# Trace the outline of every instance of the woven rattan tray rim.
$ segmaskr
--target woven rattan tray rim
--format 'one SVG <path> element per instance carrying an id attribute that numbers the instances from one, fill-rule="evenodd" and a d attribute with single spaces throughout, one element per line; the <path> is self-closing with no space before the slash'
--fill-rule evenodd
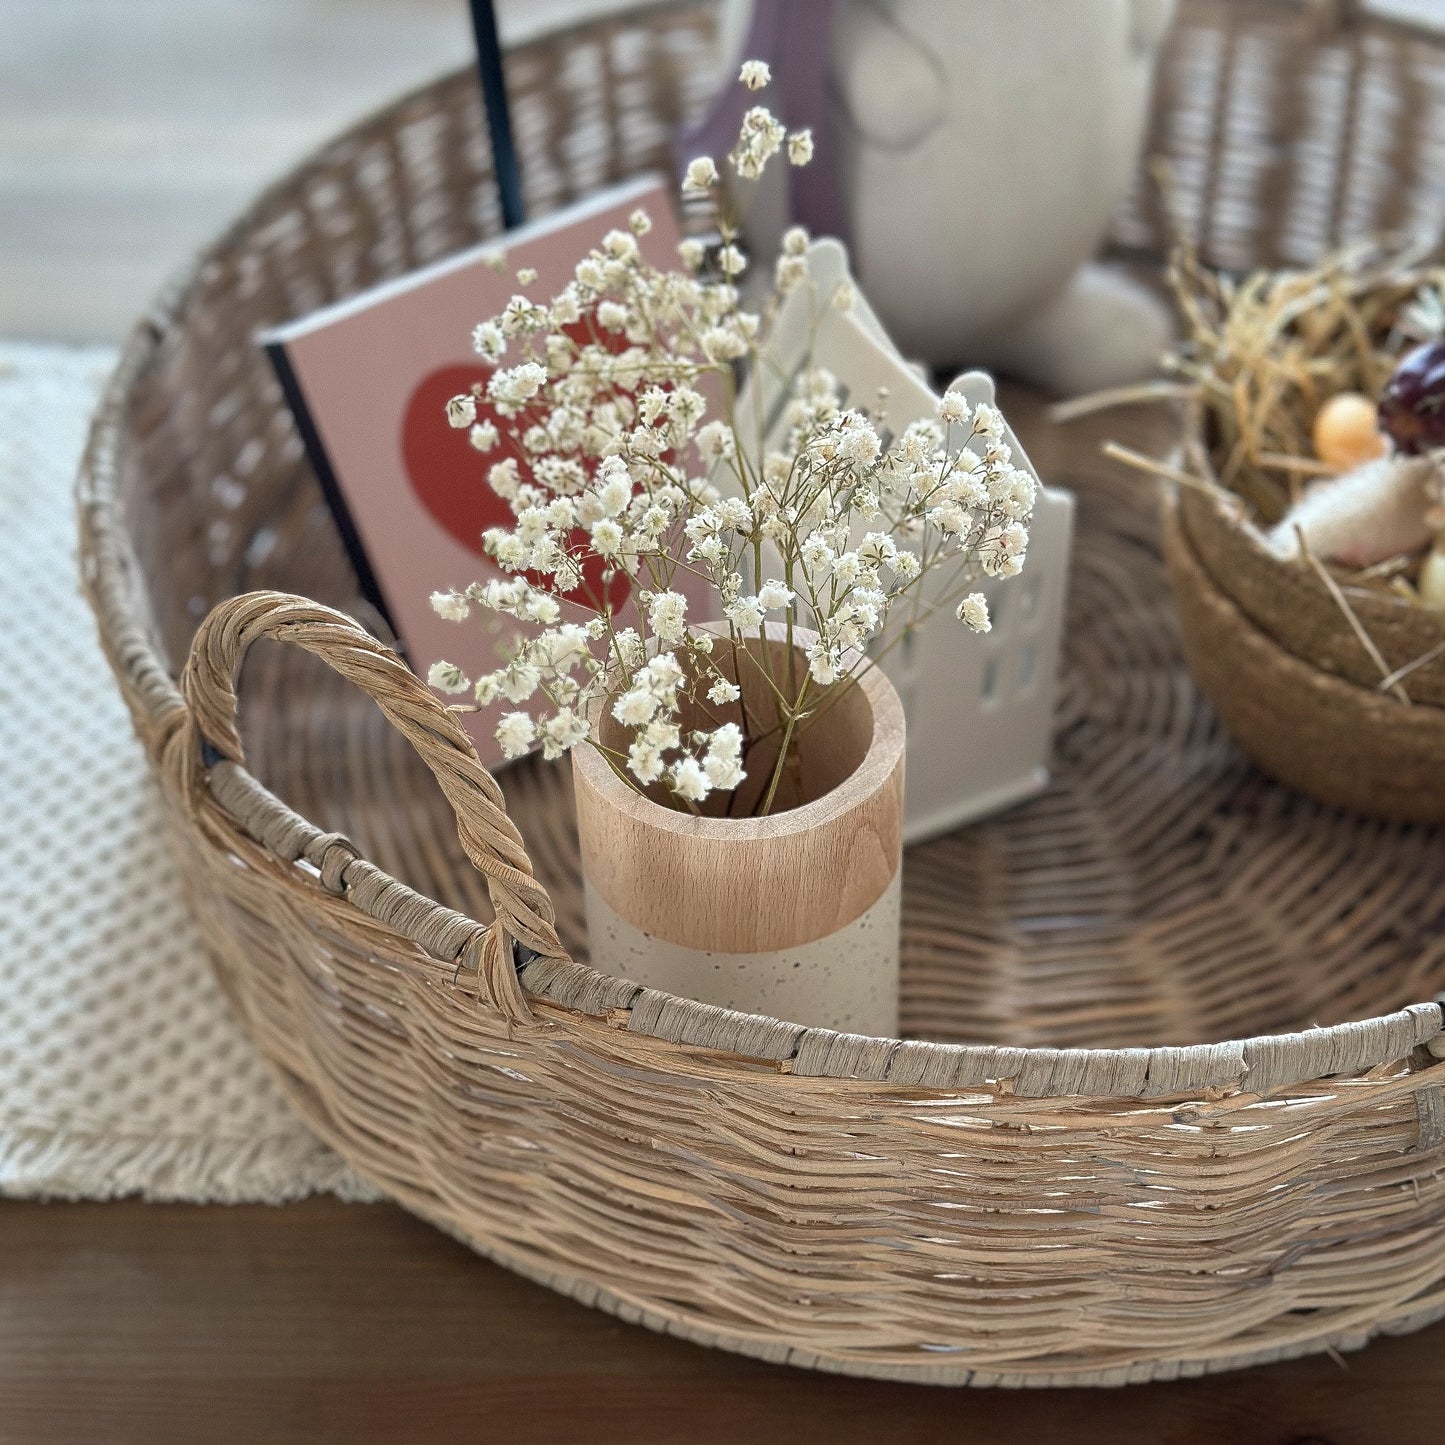
<path id="1" fill-rule="evenodd" d="M 675 1044 L 762 1062 L 801 1075 L 868 1080 L 939 1093 L 1000 1085 L 1022 1097 L 1167 1098 L 1213 1091 L 1261 1094 L 1337 1074 L 1358 1074 L 1406 1056 L 1441 1032 L 1441 1008 L 1436 1002 L 1420 1002 L 1390 1014 L 1299 1032 L 1178 1046 L 1121 1049 L 1014 1047 L 866 1038 L 724 1010 L 635 985 L 565 959 L 519 957 L 519 977 L 529 996 L 575 1015 Z M 193 719 L 146 622 L 139 562 L 128 537 L 116 491 L 117 459 L 129 393 L 158 354 L 168 330 L 182 322 L 193 289 L 215 258 L 249 235 L 277 198 L 399 116 L 445 80 L 432 82 L 373 113 L 267 188 L 182 276 L 163 291 L 132 334 L 102 397 L 79 472 L 77 491 L 83 579 L 97 615 L 102 643 L 123 684 L 139 730 L 157 761 Z M 212 797 L 254 838 L 290 864 L 302 858 L 325 875 L 328 850 L 352 846 L 303 819 L 239 764 L 222 763 L 207 774 Z M 474 934 L 486 928 L 389 879 L 388 897 L 404 897 L 411 906 L 405 926 L 365 910 L 438 958 L 434 940 L 464 922 Z M 633 8 L 632 15 L 682 8 L 672 0 Z M 617 23 L 614 17 L 578 28 L 577 33 Z M 476 991 L 464 974 L 457 986 Z"/>

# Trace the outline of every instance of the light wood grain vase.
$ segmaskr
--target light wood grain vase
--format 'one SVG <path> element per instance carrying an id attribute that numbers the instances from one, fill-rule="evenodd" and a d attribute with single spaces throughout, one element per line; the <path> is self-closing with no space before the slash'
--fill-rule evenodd
<path id="1" fill-rule="evenodd" d="M 599 970 L 707 1004 L 855 1034 L 891 1036 L 897 1032 L 901 861 L 904 776 L 904 721 L 899 697 L 880 669 L 870 668 L 801 732 L 797 772 L 786 771 L 768 817 L 722 816 L 730 795 L 713 794 L 700 817 L 643 796 L 621 779 L 595 747 L 581 747 L 572 753 L 592 962 Z M 749 774 L 731 806 L 741 813 L 767 785 L 777 750 L 762 742 L 748 759 Z M 756 714 L 768 716 L 767 686 L 757 667 L 741 668 L 744 701 Z M 604 710 L 597 725 L 605 745 L 626 748 L 627 733 Z M 787 659 L 783 628 L 771 623 L 767 631 L 775 669 Z M 734 675 L 725 648 L 713 655 L 723 672 Z M 804 646 L 814 635 L 798 628 L 794 638 Z M 684 731 L 698 723 L 682 713 Z"/>

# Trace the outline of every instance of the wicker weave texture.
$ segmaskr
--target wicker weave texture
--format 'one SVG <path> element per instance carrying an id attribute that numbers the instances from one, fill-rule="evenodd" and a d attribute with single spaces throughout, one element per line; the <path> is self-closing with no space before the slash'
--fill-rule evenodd
<path id="1" fill-rule="evenodd" d="M 235 1006 L 306 1118 L 358 1168 L 408 1206 L 522 1272 L 639 1322 L 713 1344 L 820 1368 L 957 1384 L 1123 1383 L 1350 1345 L 1445 1314 L 1445 1076 L 1432 1053 L 1445 960 L 1439 833 L 1362 823 L 1292 797 L 1251 772 L 1223 737 L 1182 668 L 1147 508 L 1074 437 L 1067 468 L 1028 438 L 1045 475 L 1080 486 L 1082 505 L 1053 788 L 1007 817 L 912 851 L 905 862 L 904 1040 L 855 1038 L 704 1008 L 587 969 L 566 771 L 531 763 L 508 771 L 500 793 L 427 691 L 339 612 L 277 591 L 211 606 L 249 588 L 283 588 L 355 611 L 354 587 L 274 385 L 249 342 L 255 329 L 472 241 L 498 224 L 474 87 L 467 76 L 440 83 L 359 127 L 264 197 L 141 327 L 112 383 L 82 472 L 80 502 L 85 577 L 106 648 L 167 797 L 181 872 Z M 534 211 L 660 161 L 671 124 L 707 89 L 707 14 L 677 5 L 536 43 L 508 71 Z M 1190 4 L 1166 65 L 1157 134 L 1167 147 L 1228 106 L 1262 53 L 1292 71 L 1393 62 L 1440 87 L 1445 64 L 1422 40 L 1368 31 L 1310 46 L 1277 38 L 1318 18 L 1260 16 L 1244 5 Z M 1202 235 L 1222 221 L 1235 152 L 1221 145 L 1197 181 Z M 1390 196 L 1430 194 L 1424 172 L 1396 166 Z M 1123 220 L 1124 240 L 1157 241 L 1138 207 Z M 265 639 L 243 681 L 239 732 L 233 678 L 252 643 Z M 1252 242 L 1266 260 L 1282 234 L 1266 216 Z M 1200 56 L 1236 56 L 1201 89 Z"/>

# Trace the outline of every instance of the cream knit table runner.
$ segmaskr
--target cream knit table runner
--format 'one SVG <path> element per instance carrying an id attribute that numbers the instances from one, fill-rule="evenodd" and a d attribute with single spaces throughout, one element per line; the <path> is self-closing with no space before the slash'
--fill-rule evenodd
<path id="1" fill-rule="evenodd" d="M 254 1050 L 229 1015 L 178 891 L 162 832 L 159 801 L 77 584 L 72 485 L 89 415 L 114 353 L 0 343 L 0 885 L 0 1194 L 100 1199 L 125 1194 L 188 1201 L 280 1201 L 327 1189 L 355 1198 L 371 1192 L 293 1116 Z"/>

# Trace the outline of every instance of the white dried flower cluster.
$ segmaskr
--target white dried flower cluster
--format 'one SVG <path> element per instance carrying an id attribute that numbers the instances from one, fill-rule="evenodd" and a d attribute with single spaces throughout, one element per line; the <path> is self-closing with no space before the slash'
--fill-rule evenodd
<path id="1" fill-rule="evenodd" d="M 961 601 L 956 612 L 957 617 L 976 632 L 985 633 L 991 630 L 991 621 L 986 599 L 982 593 L 975 592 L 970 594 Z"/>
<path id="2" fill-rule="evenodd" d="M 771 82 L 771 69 L 765 61 L 750 59 L 743 62 L 740 72 L 739 80 L 747 89 L 755 91 L 763 88 Z"/>
<path id="3" fill-rule="evenodd" d="M 683 187 L 684 193 L 700 193 L 708 191 L 718 180 L 718 171 L 714 160 L 709 156 L 694 158 L 688 165 L 684 174 Z"/>
<path id="4" fill-rule="evenodd" d="M 760 178 L 769 160 L 778 153 L 786 138 L 786 128 L 767 107 L 762 105 L 752 107 L 744 114 L 738 140 L 729 158 L 739 177 L 745 180 L 756 180 Z"/>
<path id="5" fill-rule="evenodd" d="M 733 402 L 736 362 L 759 374 L 769 365 L 761 316 L 743 307 L 736 283 L 746 261 L 728 224 L 710 262 L 699 243 L 684 242 L 682 270 L 659 270 L 644 259 L 636 241 L 651 225 L 640 212 L 580 261 L 570 282 L 546 304 L 520 296 L 472 333 L 476 351 L 497 367 L 484 387 L 449 401 L 446 416 L 483 452 L 500 454 L 487 476 L 514 513 L 513 525 L 487 531 L 482 542 L 504 576 L 431 597 L 438 615 L 461 623 L 475 608 L 525 625 L 504 665 L 473 679 L 448 662 L 434 665 L 428 681 L 447 694 L 471 690 L 478 707 L 505 704 L 494 733 L 509 758 L 539 745 L 548 758 L 590 740 L 634 786 L 664 788 L 680 807 L 698 809 L 714 793 L 731 793 L 747 778 L 749 751 L 762 739 L 782 739 L 753 807 L 767 812 L 797 735 L 834 690 L 871 665 L 894 633 L 945 607 L 976 632 L 991 626 L 978 578 L 1011 576 L 1022 566 L 1035 488 L 1031 474 L 1013 464 L 999 411 L 949 392 L 933 417 L 885 439 L 867 411 L 844 405 L 836 378 L 816 366 L 798 375 L 788 407 L 786 446 L 759 456 L 748 449 Z M 785 144 L 786 130 L 763 106 L 749 109 L 730 159 L 741 177 L 756 177 Z M 806 231 L 787 231 L 775 272 L 778 293 L 809 283 Z M 796 625 L 817 634 L 798 666 L 777 663 L 757 639 L 774 623 L 790 641 Z M 719 177 L 706 156 L 687 165 L 684 190 L 710 189 Z M 752 90 L 768 84 L 767 67 L 749 62 L 740 78 Z M 806 163 L 812 140 L 802 131 L 788 143 L 790 160 Z M 851 288 L 843 287 L 814 306 L 852 306 Z M 711 598 L 702 616 L 687 596 Z"/>

